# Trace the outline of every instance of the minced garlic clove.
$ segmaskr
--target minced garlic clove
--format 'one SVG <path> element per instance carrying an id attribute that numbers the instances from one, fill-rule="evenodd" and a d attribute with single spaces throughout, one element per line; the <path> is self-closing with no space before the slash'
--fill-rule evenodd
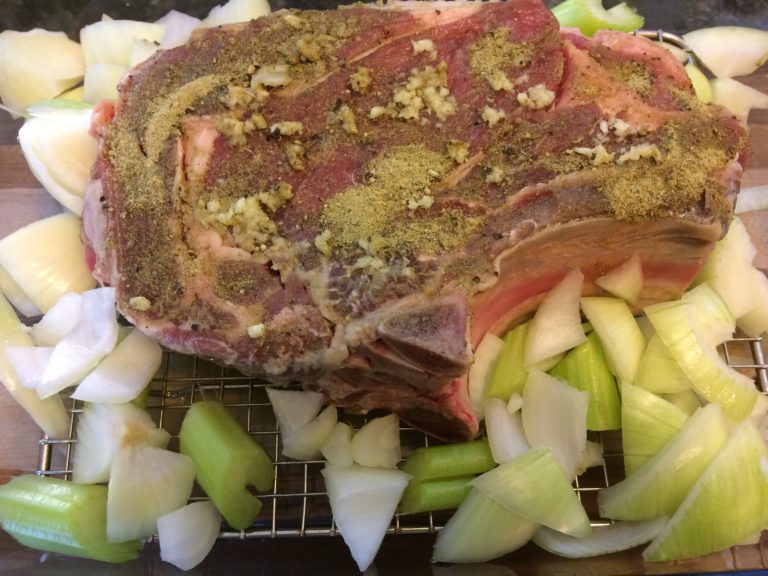
<path id="1" fill-rule="evenodd" d="M 255 339 L 263 337 L 266 331 L 266 327 L 264 323 L 257 324 L 251 325 L 247 327 L 247 333 L 249 337 Z"/>
<path id="2" fill-rule="evenodd" d="M 151 309 L 151 304 L 150 300 L 143 296 L 136 296 L 129 299 L 128 304 L 130 308 L 135 310 L 145 312 Z"/>

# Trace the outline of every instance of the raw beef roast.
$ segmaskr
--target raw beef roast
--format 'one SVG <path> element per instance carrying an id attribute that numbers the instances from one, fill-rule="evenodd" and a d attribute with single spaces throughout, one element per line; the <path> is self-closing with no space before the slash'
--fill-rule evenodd
<path id="1" fill-rule="evenodd" d="M 87 195 L 84 224 L 89 262 L 100 282 L 117 287 L 119 311 L 169 348 L 206 357 L 279 384 L 322 390 L 332 402 L 356 410 L 387 408 L 418 428 L 445 439 L 468 439 L 478 432 L 478 422 L 468 402 L 467 375 L 475 347 L 488 330 L 498 334 L 534 310 L 544 293 L 576 266 L 585 274 L 584 293 L 599 293 L 592 280 L 639 253 L 645 278 L 641 304 L 679 296 L 729 222 L 746 148 L 746 129 L 722 108 L 699 103 L 681 66 L 665 49 L 636 36 L 603 31 L 590 38 L 563 29 L 538 0 L 511 0 L 499 3 L 415 2 L 311 12 L 281 11 L 253 22 L 201 31 L 187 45 L 157 54 L 123 78 L 117 103 L 101 105 L 94 118 L 101 151 Z"/>

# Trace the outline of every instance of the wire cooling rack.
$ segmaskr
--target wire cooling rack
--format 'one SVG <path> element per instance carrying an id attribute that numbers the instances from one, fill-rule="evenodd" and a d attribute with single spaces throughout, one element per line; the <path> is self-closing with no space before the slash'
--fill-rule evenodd
<path id="1" fill-rule="evenodd" d="M 251 435 L 263 446 L 274 462 L 275 481 L 271 492 L 260 495 L 264 505 L 260 515 L 251 527 L 244 531 L 222 530 L 221 539 L 248 539 L 270 537 L 332 536 L 337 534 L 321 474 L 323 461 L 295 461 L 282 456 L 279 429 L 267 397 L 265 383 L 199 359 L 165 351 L 160 369 L 150 385 L 147 410 L 158 424 L 172 435 L 169 449 L 178 450 L 178 434 L 183 416 L 194 401 L 205 399 L 220 400 Z M 594 525 L 609 523 L 597 515 L 596 492 L 623 479 L 623 462 L 620 432 L 589 433 L 591 439 L 600 443 L 603 449 L 603 465 L 590 468 L 575 480 L 575 488 Z M 38 474 L 70 478 L 72 457 L 76 444 L 75 431 L 83 403 L 67 398 L 66 403 L 71 415 L 70 436 L 66 438 L 40 440 Z M 729 365 L 755 379 L 757 387 L 764 393 L 768 393 L 768 365 L 766 361 L 766 342 L 760 338 L 736 338 L 721 347 L 721 354 Z M 389 533 L 402 534 L 421 534 L 437 532 L 450 515 L 450 511 L 432 514 L 395 515 Z M 400 430 L 404 456 L 413 449 L 436 442 L 415 430 L 404 425 Z M 358 429 L 364 422 L 366 417 L 340 411 L 340 419 Z M 195 491 L 193 499 L 204 498 L 203 492 Z"/>

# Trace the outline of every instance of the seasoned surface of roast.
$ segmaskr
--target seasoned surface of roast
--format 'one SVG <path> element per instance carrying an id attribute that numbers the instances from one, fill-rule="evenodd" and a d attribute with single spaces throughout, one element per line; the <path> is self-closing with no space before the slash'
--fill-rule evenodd
<path id="1" fill-rule="evenodd" d="M 590 39 L 563 29 L 538 0 L 510 0 L 501 3 L 401 2 L 384 7 L 357 5 L 335 11 L 278 12 L 257 21 L 199 32 L 186 46 L 157 54 L 124 77 L 117 103 L 101 105 L 94 119 L 101 150 L 87 194 L 84 224 L 89 260 L 99 281 L 117 287 L 118 307 L 128 319 L 172 349 L 197 354 L 280 384 L 296 384 L 323 391 L 333 402 L 359 410 L 385 408 L 442 439 L 474 437 L 479 425 L 467 399 L 466 375 L 476 345 L 488 330 L 499 333 L 533 310 L 545 292 L 575 266 L 585 274 L 584 293 L 598 293 L 593 280 L 638 252 L 646 279 L 640 304 L 677 296 L 694 277 L 713 244 L 727 228 L 746 150 L 746 130 L 723 109 L 698 103 L 683 69 L 666 50 L 639 37 L 604 31 Z"/>

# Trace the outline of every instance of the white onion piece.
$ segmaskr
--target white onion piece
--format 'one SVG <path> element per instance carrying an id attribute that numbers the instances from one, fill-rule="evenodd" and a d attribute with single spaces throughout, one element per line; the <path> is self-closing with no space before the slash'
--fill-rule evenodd
<path id="1" fill-rule="evenodd" d="M 756 337 L 768 332 L 768 279 L 764 273 L 757 269 L 753 269 L 749 279 L 749 284 L 748 289 L 751 294 L 751 299 L 755 305 L 750 311 L 738 318 L 736 322 L 745 334 L 752 337 Z"/>
<path id="2" fill-rule="evenodd" d="M 23 114 L 27 107 L 35 102 L 52 98 L 79 83 L 84 71 L 83 56 L 79 45 L 70 39 L 62 32 L 53 32 L 40 29 L 36 29 L 26 32 L 7 30 L 0 33 L 0 97 L 6 109 L 11 111 L 15 117 Z"/>
<path id="3" fill-rule="evenodd" d="M 134 38 L 130 46 L 129 55 L 129 68 L 132 68 L 148 59 L 157 52 L 160 48 L 159 44 L 148 40 Z"/>
<path id="4" fill-rule="evenodd" d="M 72 214 L 62 213 L 29 224 L 0 240 L 0 264 L 42 312 L 47 312 L 63 294 L 71 291 L 81 292 L 95 286 L 95 281 L 87 267 L 83 255 L 83 246 L 80 236 L 80 220 Z"/>
<path id="5" fill-rule="evenodd" d="M 33 342 L 6 299 L 0 293 L 0 380 L 8 392 L 14 399 L 30 416 L 41 429 L 51 438 L 64 438 L 68 436 L 70 419 L 59 394 L 43 400 L 39 397 L 36 391 L 24 389 L 20 386 L 18 378 L 7 357 L 6 350 L 7 346 L 32 346 Z"/>
<path id="6" fill-rule="evenodd" d="M 188 41 L 193 30 L 200 25 L 201 20 L 176 10 L 171 10 L 155 22 L 165 27 L 165 31 L 160 43 L 160 47 L 164 49 L 170 49 L 184 44 Z"/>
<path id="7" fill-rule="evenodd" d="M 514 391 L 510 396 L 509 400 L 506 407 L 508 413 L 511 414 L 518 412 L 522 407 L 523 400 L 522 395 Z"/>
<path id="8" fill-rule="evenodd" d="M 190 570 L 202 562 L 214 546 L 220 530 L 221 520 L 221 515 L 210 500 L 194 502 L 158 518 L 157 523 L 161 559 L 172 564 L 182 570 Z"/>
<path id="9" fill-rule="evenodd" d="M 741 189 L 736 201 L 735 212 L 737 214 L 754 211 L 762 210 L 768 208 L 768 185 L 762 185 Z"/>
<path id="10" fill-rule="evenodd" d="M 27 389 L 36 390 L 40 383 L 53 351 L 53 347 L 47 346 L 42 347 L 36 346 L 6 346 L 6 352 L 7 356 L 17 375 L 21 386 Z"/>
<path id="11" fill-rule="evenodd" d="M 322 472 L 335 522 L 361 572 L 366 570 L 371 564 L 389 527 L 397 506 L 411 476 L 401 470 L 381 468 L 370 468 L 358 465 L 342 467 L 326 464 Z"/>
<path id="12" fill-rule="evenodd" d="M 31 336 L 37 346 L 54 346 L 74 329 L 81 317 L 81 308 L 82 298 L 80 293 L 70 292 L 61 296 L 56 303 L 31 329 Z"/>
<path id="13" fill-rule="evenodd" d="M 486 422 L 486 433 L 493 458 L 497 464 L 503 464 L 523 454 L 530 448 L 524 433 L 520 411 L 510 414 L 503 400 L 496 398 L 487 399 L 485 404 Z"/>
<path id="14" fill-rule="evenodd" d="M 522 422 L 526 437 L 531 446 L 542 445 L 548 447 L 569 480 L 574 478 L 581 462 L 583 452 L 586 448 L 588 393 L 578 390 L 538 370 L 530 370 L 523 395 Z"/>
<path id="15" fill-rule="evenodd" d="M 768 58 L 768 31 L 751 28 L 734 26 L 720 26 L 696 30 L 683 35 L 685 42 L 718 78 L 727 78 L 748 75 L 756 71 Z"/>
<path id="16" fill-rule="evenodd" d="M 118 86 L 122 78 L 127 73 L 128 68 L 120 65 L 107 63 L 98 63 L 87 67 L 84 82 L 84 92 L 83 97 L 85 101 L 95 104 L 102 100 L 116 100 L 118 97 Z"/>
<path id="17" fill-rule="evenodd" d="M 165 29 L 163 25 L 129 20 L 103 20 L 84 27 L 80 31 L 80 39 L 86 68 L 96 64 L 112 64 L 125 68 L 129 66 L 130 49 L 133 39 L 140 39 L 158 42 L 162 39 Z"/>
<path id="18" fill-rule="evenodd" d="M 663 517 L 645 521 L 631 522 L 619 522 L 605 526 L 595 526 L 589 536 L 578 538 L 564 534 L 546 527 L 541 527 L 533 536 L 532 540 L 540 547 L 554 554 L 569 558 L 586 558 L 621 551 L 649 542 L 659 533 L 668 519 Z"/>
<path id="19" fill-rule="evenodd" d="M 107 539 L 111 542 L 120 542 L 148 537 L 156 532 L 158 517 L 180 508 L 186 504 L 192 492 L 195 474 L 194 463 L 190 457 L 151 446 L 121 447 L 114 455 L 110 471 L 107 501 Z"/>
<path id="20" fill-rule="evenodd" d="M 73 398 L 89 402 L 116 403 L 129 402 L 135 399 L 149 383 L 159 368 L 162 360 L 162 350 L 159 344 L 153 339 L 133 328 L 128 334 L 77 387 L 72 395 Z"/>
<path id="21" fill-rule="evenodd" d="M 387 468 L 394 468 L 401 458 L 401 450 L 399 430 L 399 417 L 393 413 L 386 416 L 374 419 L 368 422 L 355 433 L 351 441 L 352 460 L 364 466 Z"/>
<path id="22" fill-rule="evenodd" d="M 148 413 L 132 404 L 107 404 L 91 403 L 86 405 L 77 422 L 76 434 L 77 442 L 72 460 L 72 480 L 77 483 L 95 483 L 108 481 L 113 456 L 121 446 L 134 446 L 149 445 L 159 448 L 165 448 L 170 440 L 170 434 L 164 430 L 157 427 Z"/>
<path id="23" fill-rule="evenodd" d="M 323 456 L 328 462 L 337 466 L 348 466 L 354 463 L 351 450 L 351 440 L 353 433 L 352 428 L 347 424 L 343 422 L 337 422 L 334 427 L 331 433 L 321 447 L 321 452 Z"/>
<path id="24" fill-rule="evenodd" d="M 267 0 L 231 0 L 225 4 L 216 6 L 212 8 L 208 15 L 201 23 L 199 27 L 209 27 L 240 22 L 245 22 L 270 14 L 270 7 Z"/>
<path id="25" fill-rule="evenodd" d="M 115 308 L 115 288 L 105 287 L 84 292 L 82 296 L 82 316 L 74 330 L 56 345 L 38 388 L 38 394 L 43 398 L 50 396 L 69 386 L 74 385 L 96 366 L 100 360 L 114 348 L 117 340 L 118 330 Z"/>
<path id="26" fill-rule="evenodd" d="M 577 268 L 569 272 L 542 300 L 531 322 L 525 345 L 524 364 L 528 367 L 566 351 L 584 342 L 586 337 L 581 321 L 579 302 L 584 276 Z"/>
<path id="27" fill-rule="evenodd" d="M 283 448 L 283 454 L 291 458 L 302 460 L 312 460 L 321 456 L 321 448 L 332 432 L 337 422 L 337 410 L 335 406 L 328 406 L 312 421 L 301 429 L 287 433 L 282 432 Z"/>
<path id="28" fill-rule="evenodd" d="M 587 440 L 580 469 L 581 467 L 585 470 L 589 468 L 602 466 L 604 462 L 602 445 L 598 442 Z"/>
<path id="29" fill-rule="evenodd" d="M 266 392 L 271 404 L 281 432 L 288 433 L 299 430 L 308 424 L 317 416 L 321 409 L 325 398 L 320 393 L 272 388 L 267 388 Z"/>
<path id="30" fill-rule="evenodd" d="M 768 95 L 738 81 L 728 78 L 716 78 L 711 81 L 712 93 L 712 103 L 723 105 L 746 124 L 751 109 L 764 109 L 768 108 Z"/>
<path id="31" fill-rule="evenodd" d="M 10 275 L 1 265 L 0 267 L 0 291 L 21 314 L 27 317 L 35 317 L 41 315 L 42 311 L 34 304 Z"/>
<path id="32" fill-rule="evenodd" d="M 476 415 L 481 420 L 484 416 L 484 402 L 487 383 L 504 346 L 504 341 L 494 334 L 489 332 L 482 339 L 474 353 L 474 358 L 468 372 L 468 392 L 471 406 Z"/>
<path id="33" fill-rule="evenodd" d="M 596 279 L 595 284 L 607 291 L 614 296 L 622 299 L 629 303 L 633 304 L 637 302 L 643 287 L 643 276 L 641 260 L 638 254 L 635 252 L 631 258 L 606 274 Z"/>

